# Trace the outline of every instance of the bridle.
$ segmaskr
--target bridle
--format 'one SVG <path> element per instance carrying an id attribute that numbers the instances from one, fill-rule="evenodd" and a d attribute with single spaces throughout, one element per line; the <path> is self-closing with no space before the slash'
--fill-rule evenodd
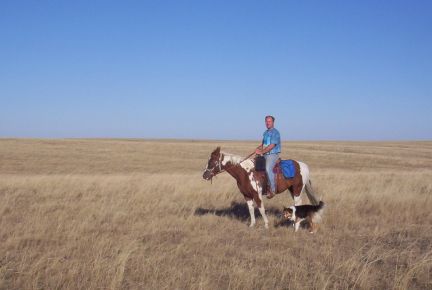
<path id="1" fill-rule="evenodd" d="M 222 169 L 222 154 L 219 154 L 219 158 L 216 164 L 211 168 L 207 168 L 203 171 L 205 172 L 209 172 L 211 174 L 210 178 L 211 184 L 212 182 L 212 178 L 221 173 L 225 172 L 226 170 L 227 169 Z M 240 164 L 248 159 L 253 155 L 256 153 L 254 152 L 250 154 L 245 158 L 238 163 L 239 164 Z M 218 167 L 219 167 L 219 171 L 215 173 L 214 170 L 214 169 Z M 232 166 L 234 166 L 233 164 Z"/>
<path id="2" fill-rule="evenodd" d="M 219 158 L 217 162 L 212 168 L 208 168 L 208 167 L 204 170 L 204 174 L 205 172 L 209 172 L 210 174 L 210 180 L 212 184 L 212 180 L 216 175 L 225 171 L 225 170 L 226 169 L 222 170 L 222 154 L 219 154 Z M 215 173 L 214 170 L 214 169 L 218 167 L 219 167 L 219 171 Z"/>

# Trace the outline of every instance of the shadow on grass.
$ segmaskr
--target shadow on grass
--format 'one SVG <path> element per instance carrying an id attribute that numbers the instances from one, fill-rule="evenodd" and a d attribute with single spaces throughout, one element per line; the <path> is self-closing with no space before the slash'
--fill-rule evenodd
<path id="1" fill-rule="evenodd" d="M 244 222 L 250 220 L 249 210 L 246 203 L 232 202 L 230 206 L 225 208 L 217 209 L 212 209 L 199 207 L 195 210 L 194 215 L 198 216 L 209 215 L 214 215 L 222 217 L 226 217 L 238 220 Z M 282 215 L 282 211 L 274 207 L 269 207 L 271 208 L 266 208 L 266 212 L 267 216 L 273 216 L 277 217 L 278 221 L 275 224 L 275 226 L 286 226 L 278 220 L 283 220 Z M 255 207 L 255 216 L 258 220 L 258 218 L 262 218 L 259 210 Z"/>

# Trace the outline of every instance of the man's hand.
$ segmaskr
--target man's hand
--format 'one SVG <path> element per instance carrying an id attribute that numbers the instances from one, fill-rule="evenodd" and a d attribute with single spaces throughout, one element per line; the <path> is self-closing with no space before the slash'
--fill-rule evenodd
<path id="1" fill-rule="evenodd" d="M 272 150 L 276 145 L 274 144 L 270 144 L 270 145 L 266 147 L 261 149 L 257 148 L 255 152 L 257 153 L 255 154 L 259 154 L 261 155 L 266 153 Z"/>

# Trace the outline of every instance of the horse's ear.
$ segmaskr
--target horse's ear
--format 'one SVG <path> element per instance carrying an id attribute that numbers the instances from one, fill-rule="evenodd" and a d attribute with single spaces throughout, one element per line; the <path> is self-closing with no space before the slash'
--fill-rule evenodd
<path id="1" fill-rule="evenodd" d="M 212 157 L 217 158 L 219 157 L 220 153 L 220 147 L 218 146 L 211 154 Z"/>

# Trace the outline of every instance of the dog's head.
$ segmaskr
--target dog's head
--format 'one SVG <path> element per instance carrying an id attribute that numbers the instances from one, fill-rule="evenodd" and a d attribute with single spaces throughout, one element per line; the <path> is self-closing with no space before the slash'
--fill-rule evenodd
<path id="1" fill-rule="evenodd" d="M 284 207 L 283 212 L 283 213 L 284 218 L 291 220 L 293 216 L 293 209 L 291 207 L 289 208 Z"/>

